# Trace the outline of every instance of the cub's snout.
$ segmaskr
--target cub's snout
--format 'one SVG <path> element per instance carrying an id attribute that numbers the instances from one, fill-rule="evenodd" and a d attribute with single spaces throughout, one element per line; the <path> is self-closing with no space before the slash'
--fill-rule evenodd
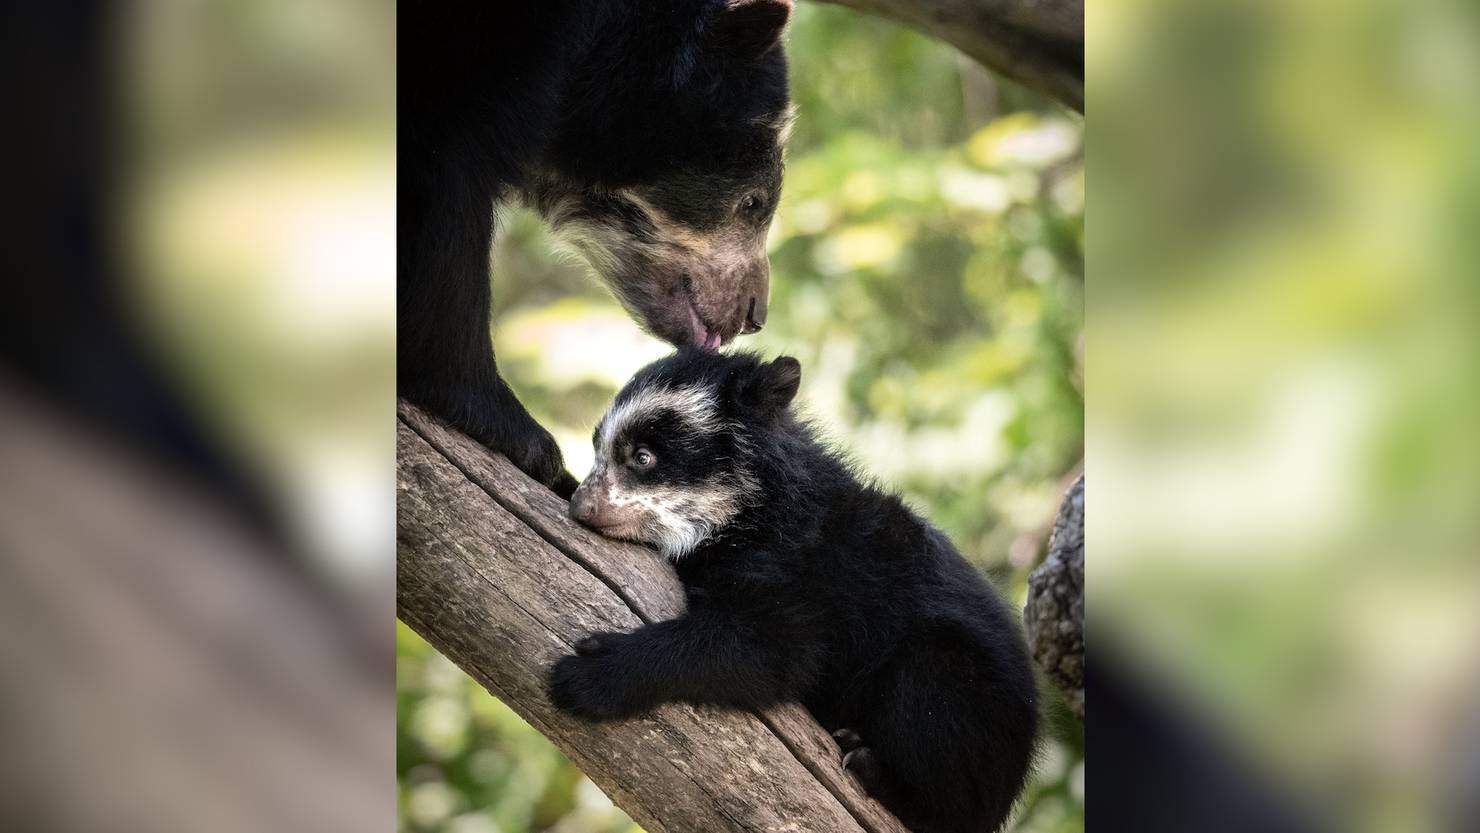
<path id="1" fill-rule="evenodd" d="M 610 491 L 605 484 L 605 478 L 593 471 L 591 476 L 583 480 L 570 497 L 570 515 L 578 524 L 600 531 L 619 525 L 622 519 L 610 499 Z"/>
<path id="2" fill-rule="evenodd" d="M 663 502 L 631 482 L 621 470 L 600 461 L 572 495 L 569 512 L 573 519 L 604 537 L 632 542 L 662 546 L 664 537 L 657 533 L 663 526 L 667 511 Z"/>
<path id="3" fill-rule="evenodd" d="M 603 504 L 593 496 L 592 490 L 587 487 L 584 481 L 576 490 L 572 496 L 570 503 L 570 514 L 573 519 L 584 526 L 593 527 L 600 527 L 606 525 L 606 519 Z"/>

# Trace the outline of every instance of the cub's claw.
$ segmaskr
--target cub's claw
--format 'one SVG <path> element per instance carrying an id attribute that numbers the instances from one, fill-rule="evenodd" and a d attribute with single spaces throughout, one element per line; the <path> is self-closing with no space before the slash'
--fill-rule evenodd
<path id="1" fill-rule="evenodd" d="M 882 783 L 882 770 L 877 756 L 871 748 L 860 746 L 844 754 L 843 763 L 844 769 L 852 773 L 867 792 L 876 797 L 880 794 Z"/>
<path id="2" fill-rule="evenodd" d="M 856 731 L 845 728 L 833 732 L 831 736 L 834 741 L 838 746 L 841 754 L 845 755 L 863 745 L 863 741 Z"/>

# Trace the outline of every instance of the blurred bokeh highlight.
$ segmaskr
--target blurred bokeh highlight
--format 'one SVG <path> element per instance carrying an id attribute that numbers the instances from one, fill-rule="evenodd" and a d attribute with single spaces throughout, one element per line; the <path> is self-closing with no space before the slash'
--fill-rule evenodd
<path id="1" fill-rule="evenodd" d="M 1219 738 L 1217 749 L 1274 789 L 1232 802 L 1209 785 L 1199 815 L 1154 829 L 1239 829 L 1214 822 L 1267 802 L 1306 818 L 1310 829 L 1474 831 L 1480 825 L 1480 339 L 1480 7 L 1466 1 L 1142 3 L 1109 1 L 1088 4 L 1088 96 L 1096 126 L 1088 157 L 1093 176 L 1087 363 L 1091 666 L 1115 670 L 1155 696 L 1169 723 L 1186 723 Z M 1097 790 L 1096 812 L 1168 802 L 1181 783 Z M 1138 746 L 1095 745 L 1101 772 L 1108 755 L 1147 766 L 1162 748 L 1108 726 L 1093 732 Z M 1090 723 L 1116 720 L 1090 687 Z"/>
<path id="2" fill-rule="evenodd" d="M 1079 357 L 1083 318 L 1082 246 L 1084 186 L 1080 120 L 1041 97 L 1000 81 L 950 47 L 893 24 L 834 7 L 800 3 L 787 37 L 798 121 L 788 148 L 785 187 L 771 237 L 772 297 L 766 329 L 736 347 L 800 358 L 804 375 L 799 400 L 838 445 L 937 524 L 1020 608 L 1028 574 L 1041 555 L 1059 500 L 1082 464 L 1083 418 Z M 405 831 L 611 833 L 634 830 L 631 822 L 534 730 L 402 626 L 398 641 L 398 721 L 402 827 Z M 494 261 L 495 343 L 502 369 L 521 398 L 556 436 L 572 472 L 583 477 L 592 462 L 591 429 L 630 374 L 671 348 L 642 334 L 574 256 L 561 253 L 539 220 L 525 211 L 502 211 Z M 1081 727 L 1045 688 L 1054 723 L 1012 831 L 1083 831 L 1084 754 Z"/>

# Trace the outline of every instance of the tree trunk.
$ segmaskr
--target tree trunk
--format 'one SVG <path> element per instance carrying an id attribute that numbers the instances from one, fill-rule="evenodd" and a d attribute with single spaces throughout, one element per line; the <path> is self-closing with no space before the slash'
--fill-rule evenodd
<path id="1" fill-rule="evenodd" d="M 799 704 L 754 713 L 671 703 L 635 720 L 593 724 L 560 713 L 547 699 L 543 680 L 550 665 L 590 632 L 634 627 L 675 616 L 682 610 L 682 593 L 674 572 L 653 551 L 600 538 L 567 520 L 564 502 L 467 437 L 440 425 L 410 404 L 401 403 L 397 428 L 397 614 L 439 651 L 546 735 L 648 833 L 758 833 L 762 831 L 826 833 L 907 833 L 842 770 L 835 744 Z"/>
<path id="2" fill-rule="evenodd" d="M 890 19 L 949 43 L 988 68 L 1051 97 L 1078 112 L 1084 111 L 1083 49 L 1084 45 L 1084 0 L 821 0 Z"/>
<path id="3" fill-rule="evenodd" d="M 1064 692 L 1067 705 L 1082 720 L 1085 714 L 1084 683 L 1085 661 L 1084 626 L 1084 479 L 1082 474 L 1066 493 L 1055 521 L 1045 560 L 1029 577 L 1029 594 L 1024 613 L 1025 624 L 1034 659 L 1053 682 Z"/>

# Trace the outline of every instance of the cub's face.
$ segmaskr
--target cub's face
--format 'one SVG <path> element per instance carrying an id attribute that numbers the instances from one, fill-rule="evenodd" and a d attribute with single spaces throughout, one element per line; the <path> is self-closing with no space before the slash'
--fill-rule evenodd
<path id="1" fill-rule="evenodd" d="M 595 463 L 571 499 L 572 517 L 608 537 L 652 545 L 669 558 L 680 558 L 731 525 L 745 508 L 764 498 L 755 464 L 768 427 L 785 412 L 797 390 L 801 372 L 796 360 L 784 357 L 766 364 L 747 354 L 729 356 L 688 349 L 641 370 L 617 398 L 594 432 Z"/>
<path id="2" fill-rule="evenodd" d="M 696 385 L 640 389 L 619 400 L 598 425 L 593 437 L 596 454 L 593 469 L 572 497 L 571 515 L 604 536 L 652 545 L 671 558 L 680 558 L 732 520 L 754 491 L 754 484 L 736 465 L 734 426 L 727 425 L 714 390 Z"/>

